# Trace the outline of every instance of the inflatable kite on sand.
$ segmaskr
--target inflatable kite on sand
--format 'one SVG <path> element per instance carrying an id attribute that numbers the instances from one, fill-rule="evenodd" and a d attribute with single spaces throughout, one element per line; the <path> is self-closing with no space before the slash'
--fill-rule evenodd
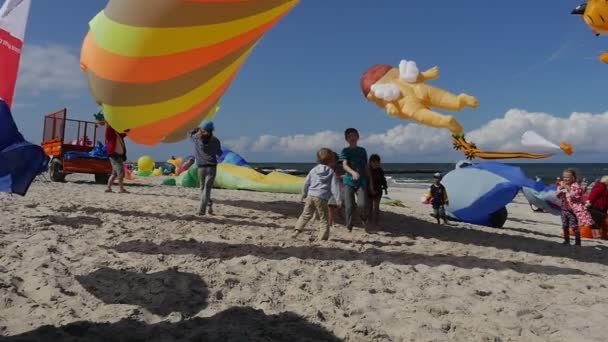
<path id="1" fill-rule="evenodd" d="M 503 226 L 507 219 L 508 215 L 506 207 L 516 196 L 520 190 L 527 188 L 534 190 L 541 190 L 536 182 L 528 178 L 522 170 L 518 167 L 496 162 L 489 162 L 477 164 L 473 164 L 466 162 L 459 162 L 455 169 L 446 174 L 442 179 L 442 183 L 445 187 L 450 197 L 450 202 L 446 209 L 447 213 L 451 218 L 465 222 L 499 228 Z"/>
<path id="2" fill-rule="evenodd" d="M 229 149 L 225 148 L 222 148 L 222 153 L 220 157 L 218 159 L 218 163 L 230 164 L 244 167 L 248 168 L 252 168 L 252 167 L 243 157 Z"/>
<path id="3" fill-rule="evenodd" d="M 162 142 L 176 142 L 186 138 L 187 132 L 215 114 L 218 102 L 236 76 L 237 72 L 262 36 L 295 6 L 299 0 L 241 0 L 237 1 L 199 0 L 110 0 L 104 10 L 90 21 L 90 31 L 84 40 L 81 53 L 81 67 L 86 74 L 92 95 L 103 107 L 106 119 L 119 133 L 129 129 L 128 137 L 138 144 L 153 145 Z"/>
<path id="4" fill-rule="evenodd" d="M 47 170 L 48 162 L 49 159 L 39 145 L 35 145 L 26 141 L 18 129 L 13 119 L 8 105 L 0 98 L 0 192 L 5 192 L 12 193 L 24 196 L 35 177 Z"/>
<path id="5" fill-rule="evenodd" d="M 570 13 L 574 15 L 580 15 L 595 35 L 598 36 L 604 34 L 608 34 L 608 1 L 604 0 L 588 0 L 587 3 L 578 6 Z M 600 55 L 600 60 L 604 63 L 608 64 L 608 52 L 605 52 Z"/>
<path id="6" fill-rule="evenodd" d="M 537 154 L 521 152 L 493 152 L 480 150 L 474 143 L 470 143 L 465 140 L 464 129 L 454 116 L 441 114 L 432 110 L 432 107 L 453 111 L 462 111 L 465 107 L 478 108 L 478 101 L 475 97 L 462 93 L 457 95 L 436 87 L 430 86 L 426 82 L 439 78 L 439 70 L 437 66 L 421 72 L 414 61 L 401 60 L 398 69 L 388 65 L 374 65 L 361 76 L 360 84 L 363 94 L 367 100 L 386 110 L 389 115 L 405 120 L 412 120 L 427 126 L 449 129 L 452 133 L 452 139 L 455 149 L 463 150 L 468 159 L 478 158 L 487 159 L 513 159 L 517 158 L 540 159 L 552 156 L 552 154 Z M 572 148 L 568 143 L 562 143 L 565 152 L 571 154 Z"/>
<path id="7" fill-rule="evenodd" d="M 218 165 L 217 173 L 214 184 L 215 187 L 226 189 L 278 193 L 301 194 L 304 183 L 304 178 L 277 172 L 273 172 L 267 175 L 262 174 L 251 168 L 224 163 Z M 176 184 L 185 187 L 199 187 L 198 167 L 195 163 L 188 170 L 177 177 Z"/>
<path id="8" fill-rule="evenodd" d="M 40 146 L 29 143 L 19 131 L 11 112 L 10 108 L 12 104 L 21 56 L 21 50 L 23 46 L 31 1 L 0 0 L 0 133 L 0 192 L 12 193 L 24 196 L 35 177 L 47 169 L 49 159 Z"/>

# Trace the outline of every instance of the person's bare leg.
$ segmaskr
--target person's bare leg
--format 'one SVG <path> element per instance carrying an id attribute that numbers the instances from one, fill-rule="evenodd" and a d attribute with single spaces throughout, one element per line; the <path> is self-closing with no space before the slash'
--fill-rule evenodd
<path id="1" fill-rule="evenodd" d="M 118 178 L 120 192 L 123 193 L 129 193 L 124 187 L 124 176 Z"/>
<path id="2" fill-rule="evenodd" d="M 336 207 L 332 206 L 329 206 L 328 215 L 328 222 L 330 226 L 333 226 L 335 222 L 336 211 Z"/>
<path id="3" fill-rule="evenodd" d="M 118 176 L 113 174 L 109 179 L 107 185 L 106 193 L 107 192 L 112 192 L 112 186 L 117 177 Z"/>
<path id="4" fill-rule="evenodd" d="M 377 198 L 376 198 L 374 202 L 375 220 L 374 224 L 377 226 L 380 226 L 381 220 L 381 213 L 380 209 L 381 197 Z"/>

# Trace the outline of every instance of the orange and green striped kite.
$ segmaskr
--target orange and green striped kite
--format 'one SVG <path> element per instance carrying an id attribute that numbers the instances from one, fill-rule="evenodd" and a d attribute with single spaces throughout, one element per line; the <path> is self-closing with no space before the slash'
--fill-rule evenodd
<path id="1" fill-rule="evenodd" d="M 86 74 L 91 92 L 98 103 L 102 104 L 106 120 L 118 132 L 129 130 L 128 135 L 134 142 L 146 145 L 176 142 L 184 139 L 188 130 L 213 117 L 217 111 L 219 100 L 226 91 L 242 65 L 261 37 L 295 6 L 300 0 L 110 0 L 105 9 L 90 21 L 90 30 L 84 40 L 81 53 L 81 68 Z"/>

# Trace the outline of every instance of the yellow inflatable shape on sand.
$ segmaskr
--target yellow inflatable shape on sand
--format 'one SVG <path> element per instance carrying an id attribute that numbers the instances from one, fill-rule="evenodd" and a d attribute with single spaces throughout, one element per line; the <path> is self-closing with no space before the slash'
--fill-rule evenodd
<path id="1" fill-rule="evenodd" d="M 149 156 L 145 155 L 147 156 L 142 156 L 137 160 L 138 170 L 141 171 L 146 172 L 151 171 L 154 169 L 155 163 L 153 159 Z"/>
<path id="2" fill-rule="evenodd" d="M 229 1 L 207 0 L 110 0 L 105 9 L 91 20 L 89 32 L 83 42 L 81 54 L 81 68 L 86 74 L 91 92 L 96 101 L 102 105 L 106 119 L 110 125 L 119 132 L 128 131 L 129 138 L 138 144 L 153 145 L 163 142 L 177 142 L 186 138 L 188 131 L 217 114 L 217 105 L 252 50 L 265 33 L 270 29 L 297 4 L 300 0 L 249 0 Z"/>
<path id="3" fill-rule="evenodd" d="M 278 193 L 301 194 L 305 178 L 277 172 L 273 172 L 266 175 L 259 172 L 253 169 L 237 165 L 220 163 L 218 166 L 214 186 L 219 188 L 237 190 L 243 190 Z M 187 171 L 179 175 L 177 179 L 177 184 L 186 187 L 199 187 L 198 170 L 197 165 L 192 165 Z"/>
<path id="4" fill-rule="evenodd" d="M 425 71 L 420 71 L 414 61 L 402 60 L 397 68 L 386 64 L 372 66 L 361 77 L 360 86 L 365 98 L 384 110 L 390 115 L 405 120 L 411 120 L 427 126 L 449 129 L 452 133 L 452 139 L 455 149 L 462 150 L 469 159 L 477 158 L 488 159 L 514 159 L 518 158 L 531 159 L 551 158 L 552 154 L 539 154 L 520 152 L 508 152 L 486 151 L 478 149 L 476 145 L 465 140 L 463 127 L 453 116 L 442 114 L 431 109 L 435 108 L 453 111 L 461 111 L 466 107 L 477 108 L 479 104 L 477 99 L 470 95 L 463 93 L 457 95 L 425 83 L 439 77 L 439 68 L 435 66 Z M 562 143 L 562 149 L 568 154 L 572 154 L 572 147 L 566 143 Z"/>
<path id="5" fill-rule="evenodd" d="M 171 159 L 167 160 L 167 164 L 168 163 L 174 166 L 176 171 L 179 168 L 183 162 L 183 157 L 180 157 L 176 159 Z"/>
<path id="6" fill-rule="evenodd" d="M 585 22 L 596 36 L 608 34 L 608 1 L 604 0 L 588 0 L 587 2 L 576 7 L 570 14 L 580 15 Z M 608 64 L 608 52 L 605 52 L 600 55 L 600 60 L 604 63 Z"/>
<path id="7" fill-rule="evenodd" d="M 265 175 L 253 169 L 245 167 L 229 164 L 218 164 L 218 172 L 215 181 L 215 186 L 225 189 L 244 190 L 266 192 L 285 193 L 300 194 L 304 184 L 304 178 L 277 172 L 273 172 Z"/>

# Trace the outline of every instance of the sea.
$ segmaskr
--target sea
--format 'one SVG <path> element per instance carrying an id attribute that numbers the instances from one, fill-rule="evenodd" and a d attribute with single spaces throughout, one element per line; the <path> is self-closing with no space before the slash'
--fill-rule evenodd
<path id="1" fill-rule="evenodd" d="M 454 169 L 455 164 L 451 163 L 383 163 L 383 168 L 391 186 L 397 187 L 402 186 L 426 186 L 431 183 L 433 174 L 437 172 L 444 174 Z M 509 163 L 510 165 L 519 166 L 525 173 L 529 177 L 533 179 L 539 177 L 544 182 L 548 184 L 554 183 L 557 177 L 561 177 L 563 170 L 568 168 L 572 168 L 576 170 L 579 179 L 586 178 L 589 183 L 608 174 L 608 163 L 572 163 L 568 164 L 562 163 Z M 293 174 L 305 175 L 316 164 L 304 163 L 251 163 L 254 167 L 265 172 L 272 170 L 281 171 Z"/>

